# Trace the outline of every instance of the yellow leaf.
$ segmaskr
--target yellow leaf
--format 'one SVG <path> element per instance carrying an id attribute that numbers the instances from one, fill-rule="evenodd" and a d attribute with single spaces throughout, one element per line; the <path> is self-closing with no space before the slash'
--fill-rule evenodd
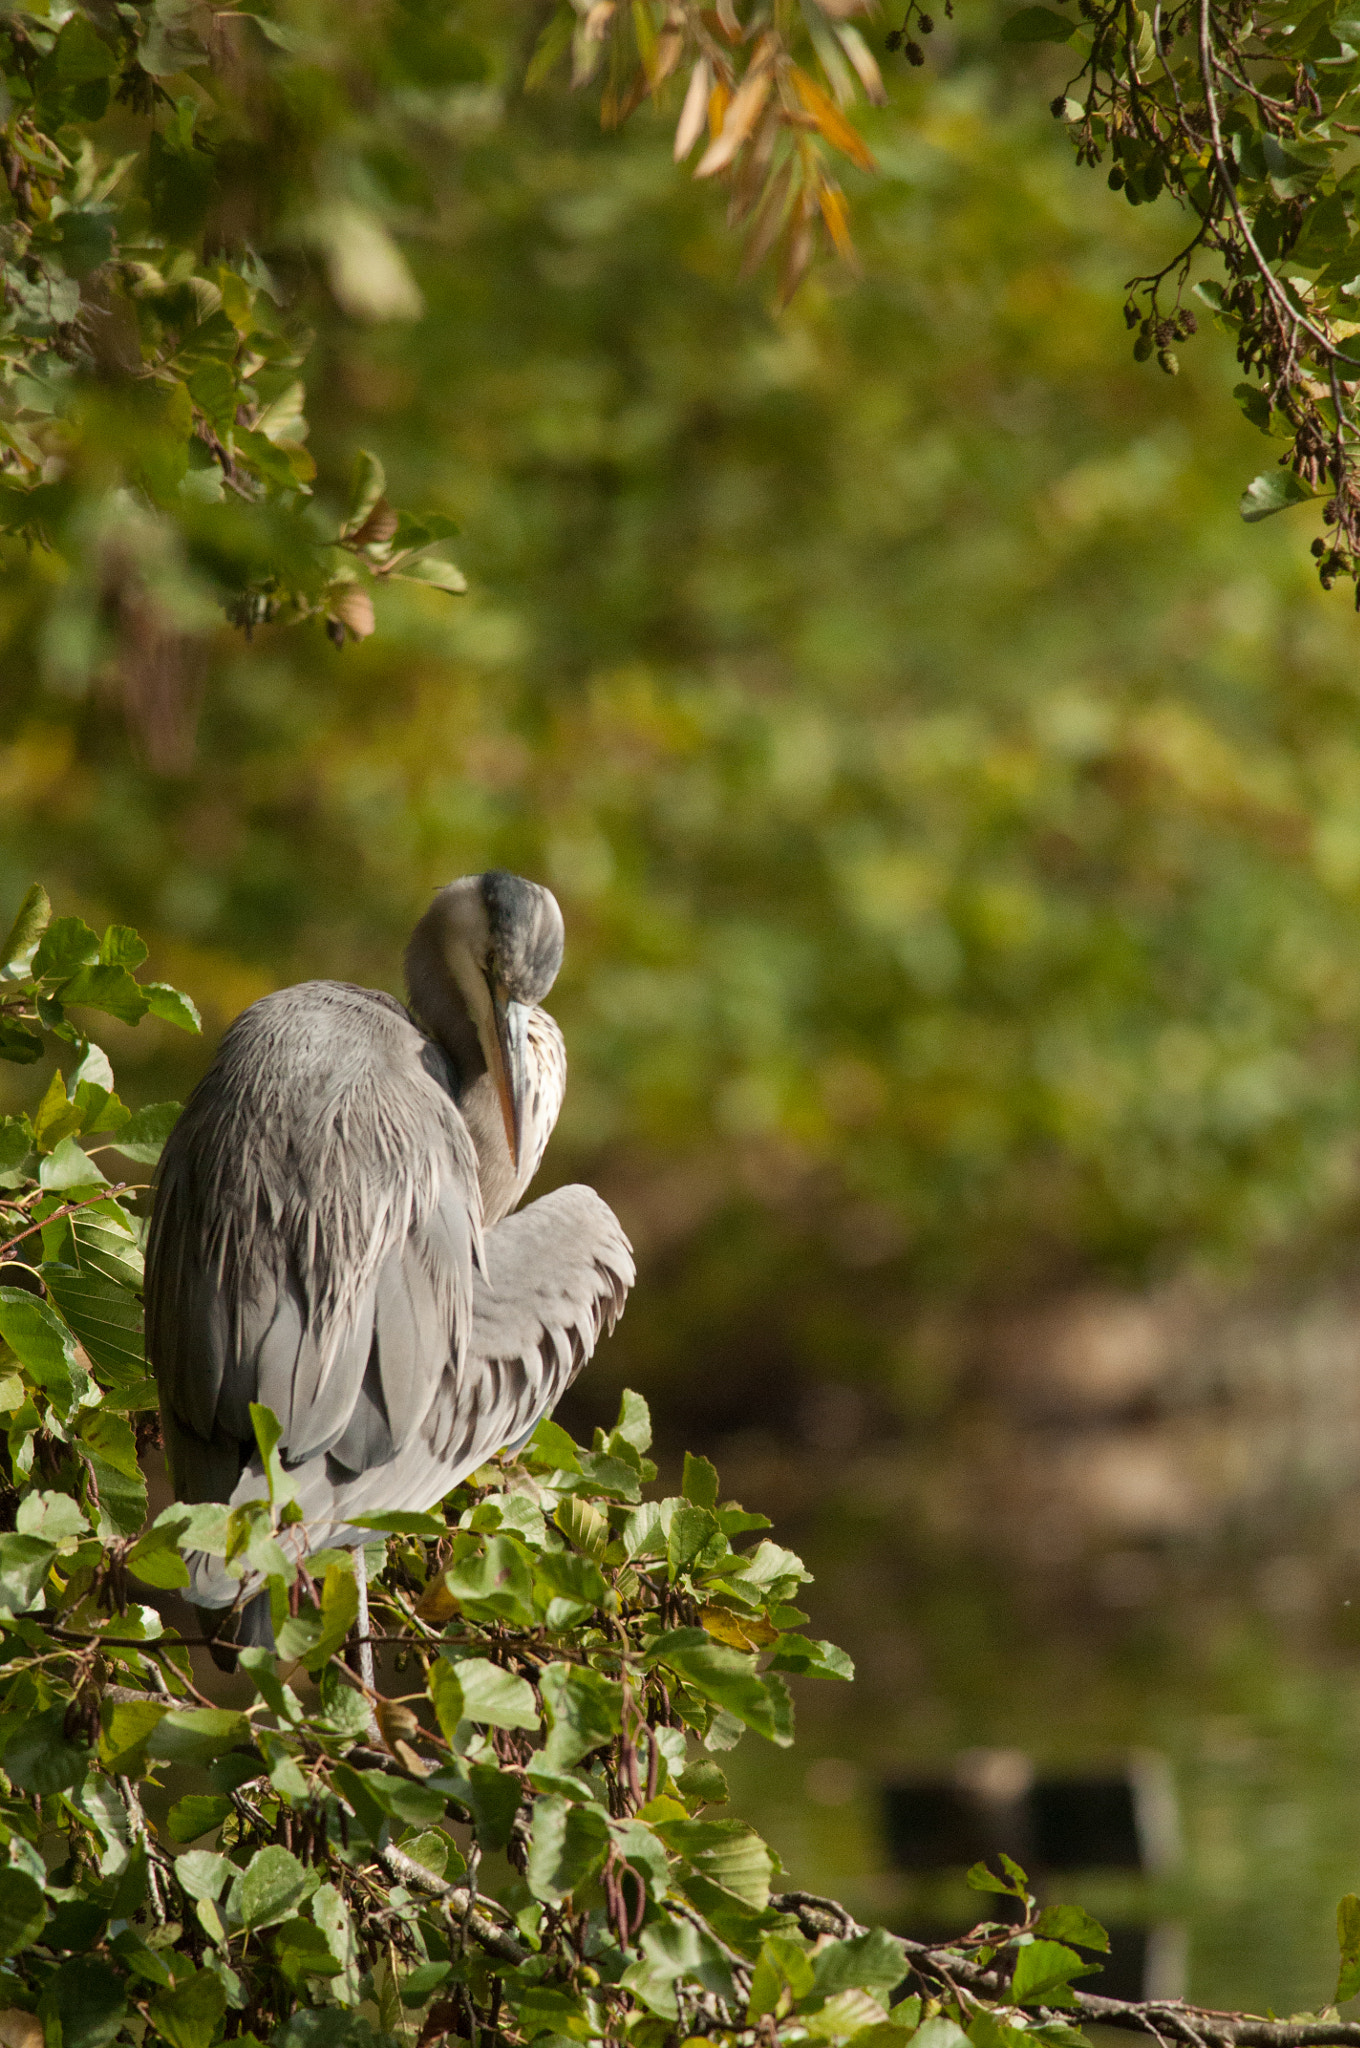
<path id="1" fill-rule="evenodd" d="M 795 66 L 791 74 L 794 87 L 806 111 L 811 115 L 823 137 L 860 168 L 869 171 L 876 169 L 875 160 L 857 131 L 851 126 L 831 99 L 806 72 Z"/>
<path id="2" fill-rule="evenodd" d="M 858 259 L 849 230 L 847 201 L 840 188 L 829 182 L 822 185 L 818 195 L 820 210 L 828 232 L 838 253 L 848 263 L 858 269 Z"/>
<path id="3" fill-rule="evenodd" d="M 739 1650 L 750 1651 L 763 1647 L 776 1640 L 778 1632 L 761 1618 L 743 1616 L 717 1606 L 706 1606 L 700 1610 L 700 1619 L 705 1630 L 717 1640 Z"/>
<path id="4" fill-rule="evenodd" d="M 708 100 L 708 119 L 710 135 L 715 138 L 721 133 L 727 109 L 731 102 L 731 95 L 728 89 L 722 82 L 717 82 L 713 87 Z"/>

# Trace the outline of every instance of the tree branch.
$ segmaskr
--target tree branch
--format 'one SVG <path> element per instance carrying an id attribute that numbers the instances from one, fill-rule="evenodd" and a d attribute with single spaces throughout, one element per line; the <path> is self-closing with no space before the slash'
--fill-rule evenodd
<path id="1" fill-rule="evenodd" d="M 389 1846 L 378 1850 L 379 1859 L 390 1875 L 407 1887 L 417 1887 L 440 1899 L 461 1927 L 465 1926 L 482 1947 L 502 1961 L 514 1965 L 523 1964 L 530 1952 L 510 1934 L 496 1927 L 480 1909 L 474 1894 L 468 1888 L 452 1886 L 396 1847 Z"/>
<path id="2" fill-rule="evenodd" d="M 1325 2017 L 1298 2021 L 1274 2021 L 1251 2015 L 1198 2008 L 1179 2000 L 1126 2001 L 1072 1988 L 1073 2007 L 1041 2009 L 1043 2018 L 1079 2020 L 1208 2048 L 1360 2048 L 1360 2023 Z M 932 1991 L 941 1978 L 989 2000 L 1005 2001 L 1009 1980 L 1008 1973 L 979 1965 L 946 1944 L 927 1944 L 896 1936 L 910 1969 Z M 771 1906 L 795 1916 L 808 1939 L 826 1933 L 842 1938 L 866 1932 L 837 1902 L 804 1892 L 791 1892 L 771 1897 Z"/>

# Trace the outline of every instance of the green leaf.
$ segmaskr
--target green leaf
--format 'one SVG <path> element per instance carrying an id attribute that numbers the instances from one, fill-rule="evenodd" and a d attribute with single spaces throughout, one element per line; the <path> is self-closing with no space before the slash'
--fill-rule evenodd
<path id="1" fill-rule="evenodd" d="M 13 1018 L 0 1018 L 0 1057 L 14 1064 L 32 1065 L 44 1055 L 44 1041 L 40 1034 Z"/>
<path id="2" fill-rule="evenodd" d="M 0 1869 L 0 1959 L 12 1956 L 27 1948 L 37 1940 L 47 1918 L 46 1900 L 42 1889 L 31 1876 L 13 1866 Z"/>
<path id="3" fill-rule="evenodd" d="M 712 1562 L 710 1550 L 719 1553 L 727 1549 L 726 1539 L 722 1535 L 716 1516 L 710 1509 L 686 1503 L 677 1507 L 672 1514 L 667 1546 L 668 1574 L 673 1580 L 705 1559 L 705 1554 L 710 1553 L 707 1561 Z"/>
<path id="4" fill-rule="evenodd" d="M 26 1612 L 39 1601 L 56 1554 L 55 1545 L 42 1537 L 34 1535 L 7 1534 L 0 1538 L 0 1610 L 16 1615 Z"/>
<path id="5" fill-rule="evenodd" d="M 676 1781 L 677 1789 L 687 1801 L 714 1804 L 726 1803 L 730 1795 L 727 1778 L 721 1768 L 709 1759 L 702 1758 L 682 1769 Z"/>
<path id="6" fill-rule="evenodd" d="M 149 1739 L 166 1715 L 167 1709 L 152 1701 L 110 1701 L 106 1695 L 101 1707 L 100 1763 L 109 1771 L 132 1777 L 139 1775 Z"/>
<path id="7" fill-rule="evenodd" d="M 26 1291 L 0 1286 L 0 1334 L 39 1387 L 65 1411 L 73 1404 L 78 1389 L 89 1383 L 76 1362 L 72 1333 L 50 1306 Z"/>
<path id="8" fill-rule="evenodd" d="M 533 1625 L 532 1578 L 523 1545 L 508 1536 L 488 1537 L 484 1551 L 453 1564 L 446 1574 L 446 1586 L 469 1615 L 477 1620 L 502 1620 L 528 1627 Z"/>
<path id="9" fill-rule="evenodd" d="M 609 1541 L 609 1525 L 606 1516 L 590 1501 L 571 1495 L 560 1502 L 552 1517 L 556 1525 L 574 1546 L 588 1557 L 598 1560 L 603 1557 Z"/>
<path id="10" fill-rule="evenodd" d="M 53 1300 L 97 1367 L 127 1380 L 144 1377 L 146 1369 L 141 1336 L 142 1320 L 139 1302 L 126 1281 L 118 1283 L 98 1274 L 49 1265 L 43 1271 Z"/>
<path id="11" fill-rule="evenodd" d="M 182 1111 L 178 1102 L 166 1102 L 148 1106 L 134 1113 L 115 1133 L 116 1149 L 125 1156 L 144 1164 L 155 1164 Z"/>
<path id="12" fill-rule="evenodd" d="M 44 1188 L 57 1192 L 89 1189 L 109 1184 L 106 1176 L 95 1161 L 86 1153 L 73 1136 L 62 1138 L 39 1164 L 39 1181 Z"/>
<path id="13" fill-rule="evenodd" d="M 227 1993 L 221 1978 L 209 1969 L 198 1969 L 184 1977 L 172 1987 L 158 1992 L 148 2006 L 148 2015 L 157 2032 L 175 2048 L 210 2048 L 226 2009 Z"/>
<path id="14" fill-rule="evenodd" d="M 385 470 L 377 457 L 365 450 L 360 450 L 356 456 L 352 474 L 349 503 L 341 533 L 347 536 L 360 528 L 383 496 L 386 488 Z"/>
<path id="15" fill-rule="evenodd" d="M 701 1629 L 681 1629 L 662 1635 L 651 1646 L 646 1657 L 649 1667 L 663 1663 L 710 1700 L 729 1711 L 745 1724 L 784 1748 L 792 1743 L 792 1716 L 788 1696 L 780 1680 L 760 1677 L 752 1657 L 716 1642 Z"/>
<path id="16" fill-rule="evenodd" d="M 904 1955 L 900 1945 L 882 1929 L 871 1929 L 863 1935 L 831 1943 L 819 1951 L 814 1961 L 815 1986 L 818 1993 L 829 1997 L 849 1988 L 868 1991 L 884 2004 L 903 1981 L 905 1973 Z"/>
<path id="17" fill-rule="evenodd" d="M 35 1143 L 41 1152 L 47 1153 L 64 1137 L 79 1129 L 81 1121 L 79 1110 L 69 1101 L 61 1070 L 55 1070 L 51 1077 L 33 1119 Z"/>
<path id="18" fill-rule="evenodd" d="M 51 918 L 50 900 L 42 886 L 34 883 L 26 893 L 6 938 L 0 946 L 0 970 L 11 968 L 25 957 L 38 943 Z"/>
<path id="19" fill-rule="evenodd" d="M 296 1485 L 284 1465 L 278 1449 L 283 1434 L 282 1425 L 271 1409 L 260 1403 L 253 1402 L 248 1406 L 251 1423 L 267 1482 L 270 1505 L 276 1508 L 297 1498 Z"/>
<path id="20" fill-rule="evenodd" d="M 196 1005 L 187 995 L 165 983 L 145 983 L 140 985 L 148 1001 L 149 1013 L 161 1020 L 193 1033 L 201 1032 L 201 1019 Z"/>
<path id="21" fill-rule="evenodd" d="M 534 1463 L 549 1468 L 577 1474 L 580 1470 L 578 1448 L 566 1431 L 546 1416 L 537 1426 L 523 1454 L 532 1455 Z"/>
<path id="22" fill-rule="evenodd" d="M 655 1831 L 668 1846 L 686 1859 L 697 1871 L 732 1892 L 749 1905 L 763 1911 L 767 1905 L 774 1864 L 770 1850 L 753 1828 L 738 1819 L 676 1819 L 657 1821 Z"/>
<path id="23" fill-rule="evenodd" d="M 148 1754 L 169 1762 L 200 1765 L 209 1763 L 223 1751 L 252 1741 L 251 1725 L 244 1714 L 233 1710 L 213 1708 L 190 1708 L 170 1711 L 153 1729 L 146 1743 Z"/>
<path id="24" fill-rule="evenodd" d="M 590 1558 L 571 1552 L 544 1552 L 538 1559 L 535 1568 L 535 1582 L 540 1594 L 574 1603 L 586 1613 L 604 1605 L 608 1591 L 599 1568 Z"/>
<path id="25" fill-rule="evenodd" d="M 436 1514 L 401 1511 L 385 1514 L 352 1517 L 353 1525 L 387 1534 L 404 1534 L 433 1539 L 443 1538 L 449 1534 L 448 1525 L 444 1518 Z"/>
<path id="26" fill-rule="evenodd" d="M 26 1494 L 20 1502 L 15 1519 L 16 1532 L 24 1536 L 40 1537 L 47 1543 L 68 1549 L 72 1546 L 72 1539 L 77 1539 L 89 1529 L 88 1519 L 72 1496 L 56 1491 L 38 1490 Z"/>
<path id="27" fill-rule="evenodd" d="M 61 2048 L 103 2048 L 119 2033 L 127 2013 L 126 1981 L 103 1961 L 84 1956 L 63 1962 L 47 1982 L 37 2008 L 44 2021 L 59 2021 Z"/>
<path id="28" fill-rule="evenodd" d="M 1038 1935 L 1107 1954 L 1110 1948 L 1109 1936 L 1103 1926 L 1078 1905 L 1060 1904 L 1044 1908 L 1035 1924 Z"/>
<path id="29" fill-rule="evenodd" d="M 539 1686 L 548 1719 L 549 1732 L 541 1754 L 549 1769 L 569 1769 L 593 1750 L 611 1741 L 620 1731 L 622 1723 L 622 1686 L 591 1667 L 552 1663 L 540 1673 Z"/>
<path id="30" fill-rule="evenodd" d="M 527 1881 L 535 1897 L 556 1906 L 599 1871 L 609 1852 L 610 1832 L 607 1814 L 597 1805 L 577 1804 L 558 1796 L 540 1797 L 534 1804 Z"/>
<path id="31" fill-rule="evenodd" d="M 958 2024 L 942 2014 L 937 2014 L 925 2022 L 912 2036 L 912 2048 L 964 2048 L 968 2038 Z"/>
<path id="32" fill-rule="evenodd" d="M 486 1725 L 505 1728 L 538 1729 L 539 1716 L 532 1688 L 527 1681 L 484 1659 L 455 1659 L 455 1654 L 445 1650 L 442 1654 L 459 1689 L 461 1711 L 454 1717 Z"/>
<path id="33" fill-rule="evenodd" d="M 1283 467 L 1276 467 L 1258 476 L 1248 485 L 1239 502 L 1241 517 L 1248 523 L 1256 523 L 1294 505 L 1310 501 L 1319 495 L 1292 471 Z"/>
<path id="34" fill-rule="evenodd" d="M 305 1868 L 291 1852 L 279 1846 L 272 1845 L 256 1852 L 241 1878 L 239 1906 L 243 1924 L 253 1930 L 272 1925 L 290 1915 L 317 1887 L 321 1875 L 314 1869 Z"/>
<path id="35" fill-rule="evenodd" d="M 687 1452 L 684 1459 L 682 1492 L 685 1499 L 699 1509 L 712 1510 L 717 1508 L 719 1481 L 716 1469 L 708 1459 L 691 1455 Z"/>
<path id="36" fill-rule="evenodd" d="M 1346 1894 L 1338 1904 L 1336 1918 L 1341 1965 L 1333 2002 L 1339 2004 L 1355 1995 L 1360 1989 L 1360 1898 L 1355 1894 Z"/>
<path id="37" fill-rule="evenodd" d="M 66 1703 L 62 1702 L 30 1718 L 7 1740 L 3 1755 L 3 1768 L 18 1789 L 43 1796 L 69 1790 L 85 1776 L 90 1754 L 83 1746 L 69 1742 L 64 1731 Z"/>
<path id="38" fill-rule="evenodd" d="M 1003 1874 L 999 1876 L 993 1873 L 985 1862 L 979 1861 L 968 1870 L 965 1881 L 971 1889 L 1014 1896 L 1023 1899 L 1027 1896 L 1028 1882 L 1026 1873 L 1007 1855 L 1001 1854 L 998 1859 L 1002 1865 Z"/>
<path id="39" fill-rule="evenodd" d="M 1006 20 L 1000 31 L 1000 41 L 1013 43 L 1066 42 L 1072 39 L 1078 24 L 1073 20 L 1043 6 L 1029 6 L 1021 9 Z"/>
<path id="40" fill-rule="evenodd" d="M 351 1560 L 348 1564 L 336 1562 L 327 1568 L 322 1590 L 321 1612 L 322 1634 L 304 1659 L 310 1672 L 317 1673 L 339 1649 L 354 1627 L 358 1617 L 358 1584 L 355 1573 L 363 1569 L 362 1560 Z"/>
<path id="41" fill-rule="evenodd" d="M 296 1990 L 300 1990 L 309 1978 L 330 1978 L 340 1974 L 344 1965 L 334 1955 L 324 1932 L 309 1921 L 293 1918 L 280 1926 L 274 1934 L 271 1944 L 276 1964 Z"/>
<path id="42" fill-rule="evenodd" d="M 47 924 L 34 956 L 31 972 L 35 979 L 63 980 L 75 974 L 79 968 L 98 960 L 100 942 L 95 932 L 78 917 L 63 917 Z"/>
<path id="43" fill-rule="evenodd" d="M 125 967 L 96 964 L 83 966 L 70 980 L 63 982 L 59 990 L 59 998 L 66 1007 L 90 1007 L 111 1015 L 128 1024 L 137 1024 L 151 1006 L 147 994 Z"/>
<path id="44" fill-rule="evenodd" d="M 452 563 L 438 556 L 422 555 L 390 572 L 395 580 L 413 581 L 433 587 L 448 594 L 465 594 L 467 587 L 466 575 Z"/>
<path id="45" fill-rule="evenodd" d="M 109 925 L 100 944 L 99 961 L 104 964 L 134 970 L 148 958 L 148 947 L 134 928 L 124 925 Z"/>
<path id="46" fill-rule="evenodd" d="M 772 1934 L 763 1943 L 752 1976 L 746 2018 L 749 2027 L 767 2015 L 787 2015 L 795 2004 L 809 1995 L 814 1987 L 814 1964 L 805 1949 L 787 1937 Z"/>
<path id="47" fill-rule="evenodd" d="M 652 1439 L 652 1426 L 649 1407 L 645 1399 L 634 1391 L 625 1389 L 621 1397 L 619 1413 L 613 1434 L 623 1438 L 641 1454 L 650 1450 Z"/>
<path id="48" fill-rule="evenodd" d="M 18 1185 L 27 1160 L 33 1148 L 32 1126 L 26 1115 L 0 1117 L 0 1185 Z"/>
<path id="49" fill-rule="evenodd" d="M 171 1807 L 168 1818 L 170 1832 L 177 1841 L 184 1842 L 192 1841 L 220 1826 L 232 1809 L 229 1797 L 218 1794 L 190 1794 L 182 1797 Z"/>
<path id="50" fill-rule="evenodd" d="M 846 1653 L 830 1642 L 812 1640 L 797 1634 L 785 1634 L 780 1637 L 774 1646 L 768 1669 L 846 1681 L 854 1679 L 854 1664 Z"/>
<path id="51" fill-rule="evenodd" d="M 1018 1948 L 1010 1991 L 1011 2000 L 1018 2005 L 1032 2004 L 1056 2006 L 1070 2006 L 1076 2004 L 1068 1985 L 1072 1980 L 1092 1973 L 1096 1966 L 1086 1964 L 1075 1951 L 1056 1941 L 1037 1939 Z"/>

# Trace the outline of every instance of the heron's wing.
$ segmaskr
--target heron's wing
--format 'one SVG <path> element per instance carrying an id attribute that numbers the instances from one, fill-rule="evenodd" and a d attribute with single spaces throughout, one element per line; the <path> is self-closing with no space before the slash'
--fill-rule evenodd
<path id="1" fill-rule="evenodd" d="M 472 1328 L 462 1362 L 450 1357 L 419 1433 L 388 1462 L 354 1474 L 341 1468 L 335 1451 L 294 1474 L 310 1547 L 361 1540 L 345 1522 L 356 1515 L 428 1509 L 494 1452 L 524 1441 L 557 1401 L 620 1315 L 636 1273 L 628 1240 L 609 1206 L 589 1187 L 574 1185 L 557 1190 L 497 1224 L 485 1237 L 485 1270 L 474 1277 Z M 241 1488 L 264 1486 L 246 1473 Z"/>
<path id="2" fill-rule="evenodd" d="M 419 1434 L 446 1363 L 460 1358 L 472 1321 L 472 1270 L 480 1249 L 480 1202 L 472 1143 L 448 1091 L 429 1069 L 427 1043 L 398 1004 L 372 992 L 326 983 L 301 985 L 255 1003 L 228 1032 L 214 1066 L 194 1094 L 164 1153 L 147 1263 L 147 1348 L 158 1378 L 176 1492 L 182 1499 L 226 1498 L 254 1450 L 249 1405 L 261 1401 L 279 1417 L 285 1459 L 300 1464 L 342 1444 L 350 1469 L 390 1457 Z"/>

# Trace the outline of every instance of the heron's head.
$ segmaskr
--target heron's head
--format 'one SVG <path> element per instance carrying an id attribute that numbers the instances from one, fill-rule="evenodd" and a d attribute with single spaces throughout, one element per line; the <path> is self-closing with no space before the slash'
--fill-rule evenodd
<path id="1" fill-rule="evenodd" d="M 461 997 L 500 1100 L 513 1164 L 518 1167 L 524 1096 L 524 1011 L 546 997 L 559 971 L 564 951 L 564 928 L 560 908 L 550 890 L 503 870 L 459 878 L 440 890 L 415 929 L 406 956 L 408 986 L 416 1012 L 431 1026 L 445 1013 L 450 982 Z"/>

